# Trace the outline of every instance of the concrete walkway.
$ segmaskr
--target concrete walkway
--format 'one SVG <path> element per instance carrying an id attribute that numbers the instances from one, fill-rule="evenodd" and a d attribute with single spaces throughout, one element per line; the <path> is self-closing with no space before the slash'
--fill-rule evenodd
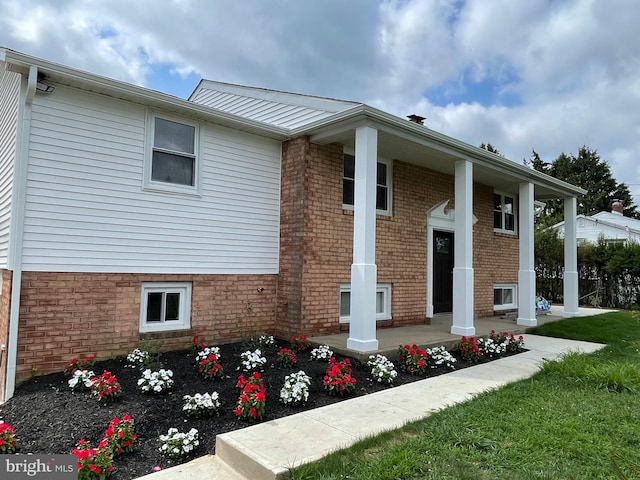
<path id="1" fill-rule="evenodd" d="M 215 455 L 208 455 L 188 463 L 142 477 L 145 480 L 271 480 L 285 477 L 290 468 L 315 461 L 336 450 L 350 446 L 360 440 L 385 431 L 399 428 L 408 422 L 427 417 L 432 413 L 458 403 L 463 402 L 484 391 L 493 389 L 535 375 L 544 359 L 554 359 L 569 351 L 594 352 L 605 345 L 524 334 L 525 347 L 530 350 L 524 353 L 386 390 L 256 425 L 217 436 Z M 503 330 L 513 331 L 515 322 L 510 322 L 511 327 Z"/>

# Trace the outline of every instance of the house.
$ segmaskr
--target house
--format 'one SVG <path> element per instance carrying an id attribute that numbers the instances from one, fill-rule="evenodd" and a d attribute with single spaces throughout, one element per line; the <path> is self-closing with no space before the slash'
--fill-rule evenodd
<path id="1" fill-rule="evenodd" d="M 2 282 L 0 308 L 0 396 L 10 399 L 16 384 L 32 375 L 60 371 L 72 357 L 92 354 L 102 358 L 128 353 L 145 341 L 162 341 L 165 349 L 187 348 L 193 334 L 204 335 L 210 343 L 223 343 L 260 331 L 287 338 L 294 334 L 325 334 L 349 329 L 348 348 L 361 353 L 377 350 L 376 327 L 418 324 L 445 312 L 452 317 L 451 333 L 474 335 L 474 317 L 517 308 L 519 325 L 535 325 L 535 276 L 533 256 L 534 201 L 564 198 L 568 236 L 575 230 L 576 198 L 583 190 L 410 121 L 359 103 L 240 86 L 202 80 L 188 101 L 4 49 L 0 51 L 0 266 Z M 566 246 L 565 315 L 577 314 L 577 255 L 574 243 Z"/>
<path id="2" fill-rule="evenodd" d="M 627 244 L 631 242 L 640 243 L 640 220 L 623 216 L 623 207 L 622 203 L 618 201 L 614 201 L 610 212 L 603 211 L 590 216 L 581 214 L 577 216 L 576 223 L 576 229 L 577 241 L 579 245 L 586 243 L 597 244 L 601 237 L 608 243 L 620 243 Z M 565 221 L 556 224 L 551 227 L 557 230 L 560 237 L 564 238 Z"/>

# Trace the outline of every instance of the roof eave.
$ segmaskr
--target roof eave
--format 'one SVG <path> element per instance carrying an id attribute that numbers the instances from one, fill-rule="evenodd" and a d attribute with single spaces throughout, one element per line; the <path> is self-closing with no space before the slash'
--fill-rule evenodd
<path id="1" fill-rule="evenodd" d="M 289 131 L 284 128 L 248 119 L 194 103 L 190 101 L 164 93 L 64 66 L 33 57 L 8 49 L 0 48 L 0 60 L 14 66 L 14 71 L 21 73 L 30 66 L 35 66 L 43 73 L 62 77 L 86 86 L 88 90 L 95 88 L 110 93 L 115 97 L 128 99 L 145 105 L 177 111 L 198 116 L 209 121 L 252 133 L 279 140 L 283 140 L 289 137 Z"/>
<path id="2" fill-rule="evenodd" d="M 360 104 L 352 108 L 336 114 L 291 130 L 291 136 L 309 135 L 326 130 L 335 129 L 341 126 L 346 130 L 369 123 L 379 127 L 401 131 L 432 142 L 445 148 L 454 154 L 471 161 L 491 168 L 505 170 L 512 174 L 555 191 L 561 196 L 565 195 L 576 196 L 586 194 L 587 191 L 581 188 L 519 164 L 513 161 L 456 139 L 375 108 L 364 104 Z"/>

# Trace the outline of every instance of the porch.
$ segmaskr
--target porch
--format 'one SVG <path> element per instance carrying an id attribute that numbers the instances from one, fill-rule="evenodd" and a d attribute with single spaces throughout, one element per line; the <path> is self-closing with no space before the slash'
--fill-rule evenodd
<path id="1" fill-rule="evenodd" d="M 315 336 L 309 339 L 313 345 L 327 345 L 336 353 L 366 361 L 370 355 L 382 354 L 393 360 L 397 356 L 398 345 L 411 344 L 416 344 L 424 348 L 443 346 L 450 349 L 462 336 L 451 334 L 451 319 L 442 319 L 430 324 L 425 324 L 397 327 L 379 328 L 376 332 L 378 343 L 378 349 L 370 352 L 359 352 L 346 348 L 349 332 L 343 332 L 338 334 Z M 491 330 L 513 333 L 519 335 L 525 333 L 529 326 L 520 325 L 516 323 L 517 313 L 507 315 L 475 319 L 476 337 L 486 336 L 490 334 Z M 537 315 L 537 324 L 541 325 L 563 319 L 563 305 L 552 305 L 549 313 Z M 612 310 L 594 308 L 578 307 L 578 316 L 590 316 L 605 313 Z"/>

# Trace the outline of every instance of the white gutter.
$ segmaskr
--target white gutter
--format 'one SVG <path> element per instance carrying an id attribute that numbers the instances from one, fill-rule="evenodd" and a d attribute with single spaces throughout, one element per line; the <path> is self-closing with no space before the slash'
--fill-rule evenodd
<path id="1" fill-rule="evenodd" d="M 523 166 L 511 160 L 466 143 L 433 130 L 364 104 L 360 104 L 354 107 L 324 118 L 290 130 L 290 134 L 292 138 L 302 135 L 312 135 L 325 129 L 338 129 L 341 122 L 345 130 L 353 127 L 353 122 L 362 121 L 368 121 L 377 122 L 385 126 L 384 130 L 392 134 L 396 131 L 404 132 L 407 138 L 412 137 L 417 141 L 422 140 L 430 143 L 433 147 L 450 153 L 496 171 L 506 171 L 526 181 L 530 181 L 555 190 L 562 195 L 570 194 L 575 196 L 587 193 L 586 190 L 532 169 Z"/>
<path id="2" fill-rule="evenodd" d="M 19 113 L 17 129 L 16 155 L 14 161 L 14 172 L 11 208 L 10 231 L 8 258 L 8 268 L 13 270 L 10 308 L 7 368 L 4 401 L 11 399 L 15 392 L 17 361 L 18 333 L 20 308 L 22 268 L 22 249 L 24 229 L 24 220 L 29 141 L 32 115 L 32 103 L 36 92 L 38 69 L 35 65 L 30 65 L 26 82 L 23 75 L 21 83 Z"/>

